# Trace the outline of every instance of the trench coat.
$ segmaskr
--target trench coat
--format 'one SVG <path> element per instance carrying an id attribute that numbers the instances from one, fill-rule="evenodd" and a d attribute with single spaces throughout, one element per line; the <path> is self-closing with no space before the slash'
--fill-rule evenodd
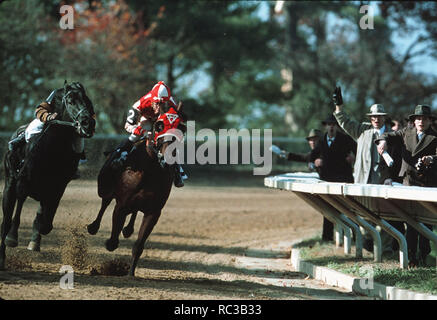
<path id="1" fill-rule="evenodd" d="M 375 130 L 370 122 L 364 122 L 360 123 L 352 119 L 343 111 L 334 114 L 338 123 L 346 133 L 350 135 L 357 143 L 357 149 L 356 158 L 354 166 L 354 182 L 365 184 L 370 183 L 379 184 L 383 184 L 385 179 L 397 179 L 401 161 L 399 152 L 394 149 L 389 151 L 393 159 L 395 159 L 395 164 L 393 167 L 389 168 L 379 154 L 377 154 L 375 141 L 377 138 L 374 133 Z M 377 180 L 369 181 L 371 174 L 372 167 L 377 165 L 377 172 L 378 176 Z M 393 131 L 389 127 L 385 126 L 385 133 Z"/>

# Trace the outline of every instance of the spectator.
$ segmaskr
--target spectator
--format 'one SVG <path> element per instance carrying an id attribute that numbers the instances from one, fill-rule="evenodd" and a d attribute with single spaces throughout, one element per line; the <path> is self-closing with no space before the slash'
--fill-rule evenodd
<path id="1" fill-rule="evenodd" d="M 403 177 L 403 184 L 409 186 L 437 187 L 437 175 L 435 163 L 437 162 L 437 132 L 432 129 L 431 124 L 437 118 L 431 112 L 430 106 L 425 105 L 417 105 L 414 114 L 409 115 L 409 119 L 415 126 L 411 128 L 407 127 L 400 131 L 384 133 L 379 141 L 378 151 L 380 154 L 391 145 L 397 145 L 402 147 L 402 166 L 398 176 Z M 425 264 L 426 258 L 430 251 L 430 241 L 425 237 L 421 235 L 413 228 L 407 224 L 407 231 L 406 235 L 407 241 L 409 261 L 409 266 L 412 267 Z M 419 253 L 417 257 L 417 244 L 419 241 Z M 432 230 L 431 224 L 426 226 Z"/>
<path id="2" fill-rule="evenodd" d="M 352 167 L 355 158 L 354 155 L 356 151 L 356 143 L 348 136 L 339 132 L 339 128 L 336 120 L 334 116 L 330 115 L 326 120 L 322 121 L 326 131 L 316 148 L 313 149 L 310 156 L 310 161 L 314 162 L 316 167 L 320 169 L 320 178 L 323 180 L 333 182 L 346 182 L 353 183 Z"/>
<path id="3" fill-rule="evenodd" d="M 391 120 L 391 124 L 390 122 L 391 128 L 394 132 L 395 131 L 401 130 L 403 126 L 402 125 L 398 120 Z"/>
<path id="4" fill-rule="evenodd" d="M 319 173 L 320 179 L 331 182 L 342 182 L 353 183 L 352 167 L 356 150 L 356 143 L 348 136 L 339 132 L 336 119 L 331 115 L 321 123 L 325 126 L 326 132 L 321 140 L 315 148 L 311 152 L 309 161 L 314 163 Z M 327 241 L 333 241 L 333 224 L 324 217 L 322 237 L 322 240 Z"/>
<path id="5" fill-rule="evenodd" d="M 433 130 L 437 132 L 437 120 L 436 120 L 432 121 L 432 122 L 431 126 Z"/>
<path id="6" fill-rule="evenodd" d="M 370 122 L 362 122 L 360 123 L 355 120 L 351 119 L 343 109 L 343 102 L 340 88 L 336 87 L 333 97 L 335 105 L 335 110 L 334 114 L 339 124 L 357 143 L 357 150 L 356 159 L 354 167 L 354 182 L 364 184 L 391 184 L 393 179 L 397 179 L 401 160 L 400 149 L 392 150 L 388 150 L 394 160 L 395 165 L 389 168 L 378 152 L 377 147 L 374 141 L 385 132 L 392 132 L 391 128 L 385 125 L 386 113 L 383 105 L 379 104 L 373 104 L 370 108 L 370 112 L 366 115 L 370 117 Z M 392 252 L 397 244 L 386 232 L 381 231 L 382 248 L 383 252 Z M 365 234 L 364 248 L 370 251 L 373 251 L 373 241 L 368 234 Z M 392 225 L 401 232 L 404 232 L 404 226 L 402 222 L 391 222 Z"/>
<path id="7" fill-rule="evenodd" d="M 296 153 L 290 152 L 287 155 L 287 159 L 290 161 L 304 162 L 308 163 L 308 166 L 310 170 L 314 170 L 316 169 L 314 163 L 310 161 L 311 150 L 310 152 L 304 154 L 300 153 Z M 320 138 L 322 134 L 320 130 L 316 129 L 311 129 L 306 139 L 310 148 L 312 150 L 318 145 Z"/>

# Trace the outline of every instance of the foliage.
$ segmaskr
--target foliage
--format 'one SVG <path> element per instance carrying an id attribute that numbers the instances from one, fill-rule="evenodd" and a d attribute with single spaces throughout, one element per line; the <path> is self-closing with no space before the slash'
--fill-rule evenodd
<path id="1" fill-rule="evenodd" d="M 242 1 L 210 1 L 70 0 L 63 1 L 11 0 L 0 3 L 0 130 L 10 131 L 32 119 L 35 106 L 66 79 L 82 81 L 95 105 L 99 133 L 122 133 L 128 108 L 160 79 L 169 84 L 177 101 L 182 100 L 190 120 L 196 120 L 196 128 L 273 128 L 274 135 L 304 136 L 310 128 L 320 127 L 320 123 L 333 109 L 331 95 L 336 82 L 342 86 L 346 109 L 358 120 L 365 120 L 365 114 L 372 103 L 382 103 L 393 116 L 400 117 L 411 112 L 416 103 L 432 103 L 437 91 L 436 78 L 412 69 L 416 57 L 435 53 L 436 38 L 435 31 L 435 3 L 380 2 L 381 15 L 374 18 L 374 30 L 361 30 L 359 26 L 361 2 L 324 1 L 304 2 L 287 0 L 281 15 L 275 15 L 273 11 L 274 2 Z M 404 52 L 397 52 L 393 38 L 398 28 L 409 31 L 413 26 L 423 34 Z M 62 4 L 74 5 L 74 30 L 59 29 L 59 9 Z M 270 10 L 269 16 L 262 18 L 257 13 L 264 7 Z"/>
<path id="2" fill-rule="evenodd" d="M 0 101 L 1 105 L 0 112 L 0 130 L 11 130 L 16 128 L 17 123 L 21 124 L 33 118 L 35 105 L 42 101 L 50 92 L 50 85 L 49 80 L 55 69 L 55 64 L 51 63 L 57 60 L 56 53 L 52 42 L 48 40 L 47 35 L 49 27 L 49 22 L 39 1 L 35 0 L 27 1 L 6 1 L 0 5 Z"/>
<path id="3" fill-rule="evenodd" d="M 282 52 L 289 60 L 284 59 L 284 67 L 293 75 L 289 98 L 283 102 L 288 105 L 289 118 L 295 123 L 304 123 L 308 126 L 298 126 L 294 129 L 303 135 L 302 128 L 308 130 L 319 125 L 318 121 L 334 110 L 331 100 L 332 91 L 336 83 L 341 84 L 345 98 L 345 109 L 359 121 L 366 120 L 365 114 L 372 103 L 382 103 L 390 115 L 400 118 L 410 113 L 416 104 L 423 103 L 431 104 L 437 92 L 435 85 L 437 78 L 425 76 L 412 70 L 411 63 L 413 56 L 408 51 L 402 56 L 396 53 L 393 41 L 394 30 L 391 26 L 390 20 L 381 16 L 374 16 L 374 29 L 361 29 L 358 22 L 362 16 L 358 11 L 362 3 L 355 2 L 313 2 L 310 7 L 304 3 L 291 1 L 286 3 L 289 31 L 283 40 Z M 343 19 L 333 23 L 332 14 Z"/>

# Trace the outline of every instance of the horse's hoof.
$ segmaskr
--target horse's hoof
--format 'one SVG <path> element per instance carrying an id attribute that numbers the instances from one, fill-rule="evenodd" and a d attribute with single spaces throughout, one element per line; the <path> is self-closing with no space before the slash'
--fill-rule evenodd
<path id="1" fill-rule="evenodd" d="M 132 234 L 134 231 L 134 229 L 132 228 L 126 227 L 122 229 L 122 233 L 124 237 L 125 238 L 129 238 Z"/>
<path id="2" fill-rule="evenodd" d="M 106 239 L 105 246 L 108 251 L 113 251 L 118 248 L 119 241 L 111 241 L 111 239 L 108 239 L 107 241 Z"/>
<path id="3" fill-rule="evenodd" d="M 17 247 L 18 245 L 18 240 L 15 238 L 11 237 L 8 235 L 7 237 L 6 235 L 5 242 L 6 246 L 11 247 Z"/>
<path id="4" fill-rule="evenodd" d="M 95 224 L 96 223 L 92 223 L 88 225 L 87 228 L 89 234 L 94 235 L 98 232 L 99 228 L 99 225 Z"/>
<path id="5" fill-rule="evenodd" d="M 31 251 L 35 251 L 39 252 L 40 250 L 40 244 L 34 241 L 30 241 L 28 245 L 27 249 Z"/>

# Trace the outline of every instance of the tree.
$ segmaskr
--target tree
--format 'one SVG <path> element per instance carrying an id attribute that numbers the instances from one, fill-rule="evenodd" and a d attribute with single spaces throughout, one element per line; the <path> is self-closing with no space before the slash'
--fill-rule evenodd
<path id="1" fill-rule="evenodd" d="M 97 2 L 80 12 L 79 17 L 76 22 L 80 27 L 74 29 L 68 38 L 63 37 L 62 46 L 62 60 L 67 67 L 58 71 L 57 75 L 61 78 L 65 76 L 74 79 L 81 79 L 93 98 L 98 119 L 97 123 L 104 132 L 123 133 L 127 113 L 133 103 L 150 90 L 155 81 L 154 74 L 153 58 L 148 51 L 148 42 L 147 35 L 138 26 L 137 17 L 122 0 L 118 0 L 105 4 Z M 64 30 L 58 30 L 58 34 L 63 34 Z"/>
<path id="2" fill-rule="evenodd" d="M 430 101 L 436 92 L 435 79 L 431 78 L 425 79 L 425 75 L 412 71 L 409 56 L 399 57 L 394 51 L 393 30 L 388 20 L 381 16 L 374 16 L 374 29 L 361 29 L 359 23 L 361 16 L 359 9 L 363 3 L 347 2 L 312 2 L 310 6 L 305 3 L 291 1 L 286 3 L 287 20 L 284 27 L 286 31 L 278 48 L 282 53 L 284 63 L 283 67 L 289 75 L 290 83 L 283 102 L 287 109 L 287 120 L 293 125 L 296 133 L 303 135 L 311 128 L 318 127 L 321 120 L 334 110 L 331 100 L 332 91 L 336 82 L 342 85 L 347 110 L 359 121 L 365 120 L 370 105 L 374 103 L 382 103 L 390 114 L 398 116 L 400 112 L 408 114 L 415 104 Z"/>
<path id="3" fill-rule="evenodd" d="M 24 1 L 19 0 L 15 1 L 6 1 L 0 5 L 0 104 L 0 130 L 5 131 L 15 130 L 18 124 L 26 123 L 34 117 L 35 106 L 48 96 L 51 90 L 50 78 L 57 66 L 58 56 L 51 38 L 47 36 L 47 32 L 51 25 L 51 21 L 44 15 L 44 10 L 39 1 L 35 0 Z"/>

